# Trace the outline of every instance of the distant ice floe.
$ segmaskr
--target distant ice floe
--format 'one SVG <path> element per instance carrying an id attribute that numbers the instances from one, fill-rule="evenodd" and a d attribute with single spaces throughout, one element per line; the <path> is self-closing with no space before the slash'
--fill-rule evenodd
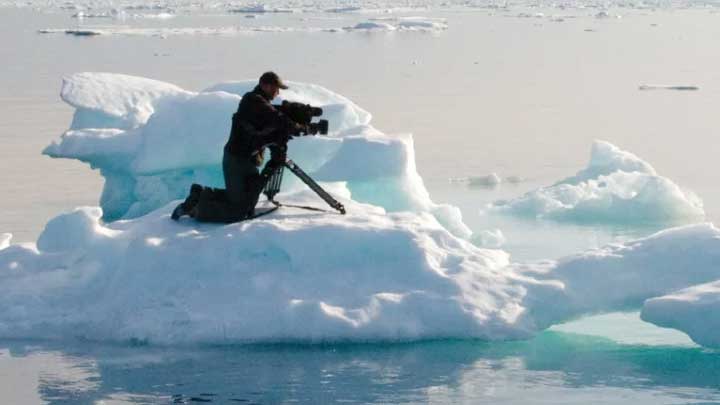
<path id="1" fill-rule="evenodd" d="M 230 13 L 250 13 L 254 14 L 273 13 L 293 13 L 302 11 L 298 9 L 279 7 L 271 7 L 267 5 L 263 4 L 253 5 L 235 8 L 231 8 L 227 10 Z"/>
<path id="2" fill-rule="evenodd" d="M 165 20 L 175 18 L 176 14 L 168 12 L 154 13 L 135 13 L 129 14 L 124 11 L 114 9 L 110 11 L 94 13 L 90 12 L 80 11 L 71 17 L 81 20 L 86 19 L 92 19 L 103 18 L 123 20 L 128 19 L 150 19 Z"/>
<path id="3" fill-rule="evenodd" d="M 667 90 L 690 91 L 695 91 L 699 90 L 699 86 L 689 85 L 659 85 L 643 84 L 638 87 L 639 90 Z"/>
<path id="4" fill-rule="evenodd" d="M 368 21 L 359 23 L 352 27 L 344 28 L 349 31 L 359 31 L 363 30 L 368 31 L 442 31 L 447 29 L 448 25 L 445 19 L 436 18 L 414 17 L 391 17 L 387 18 L 373 18 Z"/>
<path id="5" fill-rule="evenodd" d="M 690 223 L 700 221 L 705 217 L 702 201 L 697 195 L 681 188 L 670 180 L 657 174 L 652 166 L 633 154 L 622 150 L 607 142 L 595 141 L 588 166 L 572 177 L 563 180 L 551 186 L 538 189 L 512 200 L 495 202 L 488 207 L 488 211 L 528 217 L 585 223 Z"/>
<path id="6" fill-rule="evenodd" d="M 217 1 L 211 0 L 199 2 L 180 0 L 165 0 L 148 4 L 138 4 L 137 0 L 119 0 L 111 2 L 95 0 L 0 0 L 0 7 L 30 8 L 40 11 L 100 10 L 109 6 L 126 10 L 156 10 L 162 8 L 172 8 L 184 14 L 201 13 L 225 14 L 234 10 L 259 10 L 250 12 L 320 12 L 346 14 L 372 14 L 413 13 L 426 11 L 449 10 L 485 9 L 494 12 L 503 11 L 509 16 L 534 17 L 546 18 L 552 21 L 563 21 L 566 13 L 573 11 L 584 14 L 576 16 L 603 19 L 621 17 L 610 12 L 615 9 L 652 11 L 658 8 L 657 4 L 642 2 L 631 4 L 621 1 L 613 1 L 598 3 L 586 1 L 567 3 L 521 1 L 512 3 L 496 4 L 484 1 L 450 0 L 427 0 L 413 6 L 406 1 L 394 0 L 384 0 L 369 2 L 350 2 L 334 0 L 314 0 L 310 2 L 301 2 L 285 0 L 265 0 L 261 2 L 237 0 L 227 1 Z M 674 1 L 662 5 L 661 9 L 705 9 L 717 6 L 706 2 L 678 2 Z M 518 9 L 524 11 L 517 13 L 509 14 Z"/>
<path id="7" fill-rule="evenodd" d="M 450 178 L 450 183 L 466 184 L 470 186 L 495 187 L 502 183 L 502 178 L 495 173 L 491 173 L 487 175 Z"/>
<path id="8" fill-rule="evenodd" d="M 606 10 L 602 10 L 594 14 L 588 15 L 584 13 L 582 14 L 577 13 L 575 14 L 564 14 L 528 11 L 522 11 L 515 14 L 508 14 L 507 17 L 511 17 L 533 19 L 543 19 L 552 22 L 563 22 L 570 19 L 587 18 L 589 17 L 597 19 L 620 19 L 623 17 L 618 14 L 613 14 Z M 566 8 L 560 7 L 558 11 L 566 11 Z M 577 10 L 584 10 L 581 8 Z M 550 9 L 554 11 L 554 8 Z"/>
<path id="9" fill-rule="evenodd" d="M 116 12 L 100 12 L 96 13 L 81 11 L 71 16 L 73 18 L 82 19 L 89 18 L 87 19 L 96 18 L 119 18 L 124 17 L 124 15 Z"/>
<path id="10" fill-rule="evenodd" d="M 720 280 L 720 230 L 708 223 L 670 229 L 642 239 L 607 246 L 557 260 L 514 264 L 505 251 L 479 248 L 467 240 L 486 246 L 503 244 L 504 237 L 498 229 L 467 235 L 457 208 L 433 203 L 416 168 L 411 136 L 389 136 L 370 126 L 370 114 L 344 97 L 317 85 L 290 82 L 284 98 L 321 106 L 333 126 L 328 137 L 306 137 L 291 141 L 289 155 L 347 206 L 348 215 L 312 212 L 287 207 L 255 220 L 226 225 L 169 220 L 169 214 L 193 181 L 222 187 L 220 161 L 232 114 L 242 94 L 256 81 L 220 83 L 201 92 L 189 92 L 171 84 L 137 77 L 102 73 L 80 73 L 65 78 L 60 96 L 77 109 L 70 129 L 44 151 L 50 156 L 78 159 L 100 170 L 106 181 L 100 207 L 79 208 L 51 219 L 35 244 L 11 244 L 10 234 L 0 236 L 0 338 L 74 339 L 161 344 L 276 342 L 375 341 L 442 338 L 525 339 L 552 325 L 588 314 L 646 307 L 644 319 L 664 321 L 652 315 L 653 298 L 686 294 L 682 289 Z M 592 165 L 565 182 L 578 185 L 618 170 L 645 173 L 652 169 L 647 163 L 606 143 L 597 143 Z M 278 200 L 298 204 L 319 204 L 318 198 L 303 185 L 288 181 Z M 711 320 L 715 313 L 696 315 Z"/>
<path id="11" fill-rule="evenodd" d="M 140 14 L 131 14 L 129 18 L 150 19 L 165 20 L 175 18 L 176 14 L 172 13 L 168 13 L 166 12 L 164 13 L 158 13 L 150 14 L 146 13 Z"/>
<path id="12" fill-rule="evenodd" d="M 339 13 L 362 14 L 386 14 L 419 12 L 429 10 L 425 7 L 398 7 L 378 8 L 374 8 L 358 6 L 347 6 L 345 7 L 337 7 L 325 9 L 322 11 L 329 13 Z"/>
<path id="13" fill-rule="evenodd" d="M 42 29 L 37 32 L 41 34 L 64 34 L 76 36 L 111 36 L 115 35 L 128 36 L 143 36 L 164 38 L 170 36 L 191 36 L 195 35 L 214 36 L 231 36 L 258 33 L 279 33 L 302 32 L 336 32 L 343 31 L 343 28 L 331 29 L 307 27 L 288 27 L 272 26 L 242 27 L 230 26 L 228 27 L 216 27 L 154 28 L 110 27 L 100 27 L 94 28 L 90 27 L 63 29 Z"/>
<path id="14" fill-rule="evenodd" d="M 519 176 L 510 176 L 503 178 L 496 173 L 495 172 L 485 175 L 451 178 L 450 181 L 452 183 L 465 184 L 469 186 L 482 187 L 488 187 L 490 188 L 498 186 L 503 183 L 516 184 L 526 180 Z"/>
<path id="15" fill-rule="evenodd" d="M 620 15 L 616 14 L 612 14 L 608 11 L 604 10 L 600 11 L 593 16 L 597 19 L 610 19 L 614 18 L 615 19 L 620 19 L 623 17 Z"/>
<path id="16" fill-rule="evenodd" d="M 49 28 L 37 30 L 41 34 L 64 34 L 76 36 L 87 36 L 114 35 L 162 37 L 184 35 L 207 35 L 228 36 L 259 33 L 272 33 L 323 32 L 328 33 L 351 32 L 366 32 L 370 31 L 379 32 L 399 31 L 404 32 L 422 31 L 426 32 L 443 31 L 449 27 L 445 19 L 430 19 L 419 17 L 399 17 L 385 20 L 370 21 L 359 23 L 354 26 L 330 28 L 306 26 L 294 27 L 272 26 L 244 26 L 208 27 L 170 27 L 148 28 L 121 26 L 101 26 L 95 27 L 87 26 L 79 28 L 53 29 Z"/>

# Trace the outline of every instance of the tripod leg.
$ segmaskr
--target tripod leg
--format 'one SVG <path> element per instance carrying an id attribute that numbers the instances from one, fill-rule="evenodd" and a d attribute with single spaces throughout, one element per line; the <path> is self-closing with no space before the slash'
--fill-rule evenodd
<path id="1" fill-rule="evenodd" d="M 275 168 L 273 172 L 270 174 L 269 179 L 264 188 L 263 192 L 269 201 L 274 202 L 274 198 L 279 192 L 281 187 L 284 169 L 284 166 L 280 166 Z"/>
<path id="2" fill-rule="evenodd" d="M 293 161 L 288 159 L 285 163 L 285 167 L 286 167 L 317 194 L 321 198 L 330 206 L 338 211 L 342 214 L 346 213 L 344 206 L 329 194 L 298 166 Z"/>

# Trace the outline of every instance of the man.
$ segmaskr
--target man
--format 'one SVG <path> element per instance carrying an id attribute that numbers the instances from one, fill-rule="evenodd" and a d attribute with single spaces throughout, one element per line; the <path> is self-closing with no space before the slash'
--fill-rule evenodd
<path id="1" fill-rule="evenodd" d="M 271 101 L 278 95 L 280 90 L 288 88 L 275 72 L 266 72 L 260 77 L 258 85 L 242 97 L 237 112 L 233 115 L 231 134 L 225 146 L 222 166 L 226 189 L 223 198 L 203 198 L 201 187 L 194 185 L 187 200 L 175 209 L 172 216 L 174 220 L 183 215 L 190 215 L 201 221 L 220 222 L 234 222 L 252 216 L 261 191 L 276 168 L 283 165 L 286 159 L 287 142 L 293 134 L 307 131 L 304 125 L 296 123 L 272 105 Z M 262 165 L 266 146 L 271 150 L 271 157 L 261 173 L 257 168 Z"/>

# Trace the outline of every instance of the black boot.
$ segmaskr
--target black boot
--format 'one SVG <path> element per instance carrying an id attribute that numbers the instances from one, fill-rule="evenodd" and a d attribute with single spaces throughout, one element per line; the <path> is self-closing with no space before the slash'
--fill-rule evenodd
<path id="1" fill-rule="evenodd" d="M 188 211 L 186 210 L 185 203 L 181 203 L 174 209 L 171 215 L 171 219 L 177 221 L 181 217 L 184 215 L 188 215 Z"/>
<path id="2" fill-rule="evenodd" d="M 177 206 L 174 210 L 171 215 L 171 219 L 177 220 L 184 215 L 191 215 L 200 200 L 203 189 L 201 185 L 195 183 L 191 185 L 190 192 L 188 196 L 185 201 Z"/>
<path id="3" fill-rule="evenodd" d="M 190 192 L 184 203 L 186 211 L 191 211 L 198 203 L 203 190 L 203 186 L 195 183 L 191 185 Z"/>

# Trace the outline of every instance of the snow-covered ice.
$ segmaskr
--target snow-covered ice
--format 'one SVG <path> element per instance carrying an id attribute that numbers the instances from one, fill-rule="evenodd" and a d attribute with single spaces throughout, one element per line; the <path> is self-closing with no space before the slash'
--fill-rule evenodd
<path id="1" fill-rule="evenodd" d="M 510 264 L 508 255 L 500 250 L 483 250 L 448 233 L 431 215 L 406 213 L 387 214 L 379 208 L 346 200 L 349 216 L 320 214 L 288 209 L 259 220 L 223 226 L 169 221 L 171 204 L 140 218 L 103 224 L 99 208 L 82 208 L 52 219 L 36 244 L 11 245 L 0 252 L 0 337 L 71 338 L 118 341 L 137 340 L 167 344 L 266 341 L 390 340 L 454 337 L 493 339 L 527 338 L 549 326 L 585 314 L 639 308 L 646 299 L 717 278 L 720 255 L 720 231 L 710 225 L 697 225 L 664 232 L 639 241 L 609 246 L 557 261 L 526 264 Z M 282 196 L 289 201 L 308 203 L 311 193 Z"/>
<path id="2" fill-rule="evenodd" d="M 500 229 L 471 236 L 455 207 L 433 203 L 416 169 L 411 136 L 389 136 L 370 126 L 370 114 L 347 99 L 320 86 L 291 82 L 283 97 L 322 106 L 332 124 L 330 136 L 295 139 L 289 153 L 347 207 L 348 216 L 284 208 L 260 219 L 228 225 L 202 224 L 186 219 L 174 223 L 168 214 L 193 181 L 221 186 L 220 155 L 229 127 L 229 118 L 242 95 L 255 81 L 223 83 L 196 93 L 166 83 L 124 75 L 84 73 L 65 78 L 61 96 L 77 109 L 70 129 L 45 151 L 51 156 L 79 159 L 100 170 L 106 181 L 100 207 L 84 207 L 51 219 L 35 244 L 11 244 L 7 233 L 0 238 L 0 338 L 76 338 L 109 341 L 137 340 L 168 344 L 274 341 L 402 340 L 445 337 L 495 339 L 529 338 L 546 327 L 588 314 L 646 307 L 643 318 L 662 324 L 670 319 L 651 314 L 670 295 L 693 296 L 683 289 L 720 280 L 720 230 L 707 223 L 670 229 L 636 241 L 613 244 L 558 260 L 514 264 L 505 251 L 479 248 L 467 239 L 498 245 L 505 239 Z M 562 184 L 580 184 L 619 173 L 657 176 L 649 164 L 608 144 L 596 143 L 590 166 Z M 292 184 L 278 198 L 290 203 L 319 204 L 319 198 L 299 184 Z M 673 322 L 673 327 L 692 329 L 682 322 Z M 669 313 L 684 313 L 666 305 Z"/>
<path id="3" fill-rule="evenodd" d="M 595 141 L 588 166 L 576 174 L 553 185 L 532 191 L 512 200 L 495 202 L 488 208 L 488 212 L 498 212 L 527 217 L 586 223 L 623 223 L 627 224 L 650 223 L 688 223 L 700 221 L 704 218 L 704 211 L 701 199 L 691 191 L 685 190 L 667 178 L 659 175 L 651 165 L 633 154 L 604 141 Z"/>
<path id="4" fill-rule="evenodd" d="M 683 289 L 665 296 L 653 298 L 645 302 L 641 314 L 642 319 L 662 327 L 673 328 L 687 333 L 695 342 L 704 346 L 715 347 L 720 347 L 720 280 Z M 714 264 L 716 270 L 720 269 L 720 261 Z"/>

